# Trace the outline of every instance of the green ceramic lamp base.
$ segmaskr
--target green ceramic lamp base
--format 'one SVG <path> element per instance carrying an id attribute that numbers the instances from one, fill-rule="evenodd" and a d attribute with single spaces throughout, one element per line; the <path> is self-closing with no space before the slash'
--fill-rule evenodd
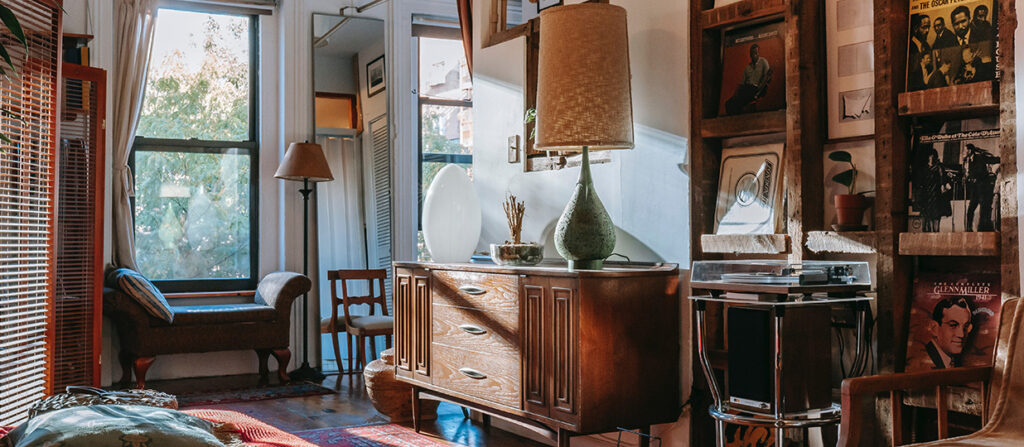
<path id="1" fill-rule="evenodd" d="M 568 260 L 568 270 L 601 270 L 603 267 L 603 259 L 599 259 L 595 260 Z"/>
<path id="2" fill-rule="evenodd" d="M 610 217 L 598 197 L 591 178 L 589 162 L 589 149 L 584 145 L 582 155 L 581 173 L 572 196 L 557 224 L 554 238 L 555 246 L 559 254 L 568 261 L 570 270 L 600 270 L 603 266 L 603 261 L 612 254 L 615 247 L 615 227 Z"/>

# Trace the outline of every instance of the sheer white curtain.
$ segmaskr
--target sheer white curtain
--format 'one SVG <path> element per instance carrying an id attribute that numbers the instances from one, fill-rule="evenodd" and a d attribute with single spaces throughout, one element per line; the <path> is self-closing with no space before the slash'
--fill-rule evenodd
<path id="1" fill-rule="evenodd" d="M 331 316 L 331 299 L 330 284 L 325 271 L 343 269 L 366 269 L 362 183 L 362 157 L 359 139 L 319 136 L 316 141 L 322 147 L 335 180 L 316 184 L 319 282 L 321 318 L 326 318 Z M 321 341 L 324 367 L 334 366 L 334 355 L 331 335 L 325 333 Z M 364 295 L 367 291 L 363 284 L 354 284 L 349 293 Z M 346 344 L 343 337 L 341 345 L 343 352 Z"/>
<path id="2" fill-rule="evenodd" d="M 142 103 L 156 20 L 159 0 L 119 0 L 117 7 L 115 38 L 116 61 L 113 86 L 114 97 L 111 121 L 113 128 L 113 165 L 114 169 L 113 186 L 114 199 L 113 204 L 113 262 L 116 266 L 137 269 L 134 248 L 133 215 L 130 198 L 132 194 L 133 180 L 128 164 Z"/>

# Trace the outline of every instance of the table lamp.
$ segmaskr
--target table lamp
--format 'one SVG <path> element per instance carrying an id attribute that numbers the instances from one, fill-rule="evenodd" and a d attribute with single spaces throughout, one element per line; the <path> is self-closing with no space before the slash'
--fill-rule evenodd
<path id="1" fill-rule="evenodd" d="M 626 12 L 622 7 L 600 3 L 584 3 L 551 8 L 541 12 L 537 94 L 536 149 L 551 151 L 582 151 L 581 173 L 572 196 L 556 226 L 554 242 L 558 253 L 568 261 L 569 269 L 601 269 L 605 258 L 611 255 L 615 246 L 615 226 L 597 195 L 592 181 L 589 164 L 589 150 L 629 149 L 633 147 L 633 134 Z"/>
<path id="2" fill-rule="evenodd" d="M 302 143 L 291 143 L 275 174 L 275 178 L 303 182 L 303 188 L 299 190 L 303 198 L 304 203 L 303 222 L 303 274 L 308 276 L 308 239 L 309 197 L 312 190 L 310 182 L 321 182 L 334 180 L 326 158 L 320 145 L 306 141 Z M 303 295 L 303 361 L 300 367 L 288 374 L 292 380 L 301 380 L 320 381 L 325 377 L 321 372 L 311 367 L 308 361 L 308 293 Z"/>

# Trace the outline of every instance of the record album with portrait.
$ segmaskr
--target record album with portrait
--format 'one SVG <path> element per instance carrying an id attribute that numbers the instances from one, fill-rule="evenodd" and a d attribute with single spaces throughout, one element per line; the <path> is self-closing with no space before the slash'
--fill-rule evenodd
<path id="1" fill-rule="evenodd" d="M 716 227 L 715 234 L 771 234 L 776 232 L 781 215 L 781 170 L 784 144 L 771 144 L 758 146 L 731 148 L 723 148 L 715 219 Z"/>
<path id="2" fill-rule="evenodd" d="M 910 15 L 908 39 L 907 90 L 913 91 L 993 80 L 997 77 L 996 62 L 996 9 L 993 0 L 952 0 L 930 1 L 910 0 Z"/>
<path id="3" fill-rule="evenodd" d="M 906 372 L 924 371 L 963 366 L 991 365 L 994 346 L 997 338 L 1001 305 L 1000 277 L 998 273 L 937 273 L 923 272 L 916 278 L 910 316 L 907 350 Z"/>
<path id="4" fill-rule="evenodd" d="M 723 50 L 721 94 L 719 108 L 719 116 L 779 110 L 785 108 L 785 46 L 784 42 L 785 22 L 777 22 L 726 31 L 723 35 Z"/>
<path id="5" fill-rule="evenodd" d="M 1000 231 L 1000 197 L 999 182 L 1000 176 L 999 123 L 996 117 L 940 122 L 923 122 L 915 128 L 910 158 L 910 205 L 908 222 L 909 232 L 983 232 Z"/>

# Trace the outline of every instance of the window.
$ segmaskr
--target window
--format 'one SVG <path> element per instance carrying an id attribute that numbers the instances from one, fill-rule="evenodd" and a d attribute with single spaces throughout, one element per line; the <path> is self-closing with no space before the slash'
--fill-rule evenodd
<path id="1" fill-rule="evenodd" d="M 435 29 L 423 26 L 418 37 L 418 104 L 420 135 L 419 143 L 420 185 L 420 212 L 426 191 L 439 170 L 450 162 L 466 168 L 472 178 L 473 129 L 472 102 L 472 84 L 462 43 L 457 32 L 451 33 L 448 28 Z M 420 231 L 418 245 L 419 258 L 425 260 L 427 252 Z"/>
<path id="2" fill-rule="evenodd" d="M 135 193 L 134 200 L 135 250 L 139 270 L 165 292 L 255 289 L 257 266 L 257 190 L 258 130 L 257 113 L 258 33 L 256 16 L 161 8 L 157 22 L 143 105 L 132 153 Z"/>

